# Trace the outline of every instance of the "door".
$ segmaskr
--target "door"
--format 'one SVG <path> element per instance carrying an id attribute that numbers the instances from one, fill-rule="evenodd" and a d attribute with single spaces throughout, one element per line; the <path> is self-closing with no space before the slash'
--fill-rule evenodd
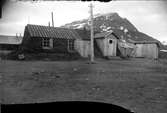
<path id="1" fill-rule="evenodd" d="M 116 41 L 113 39 L 108 39 L 107 46 L 108 44 L 108 56 L 116 56 Z"/>
<path id="2" fill-rule="evenodd" d="M 135 45 L 137 46 L 136 51 L 136 57 L 143 57 L 143 46 L 144 45 L 140 44 Z"/>

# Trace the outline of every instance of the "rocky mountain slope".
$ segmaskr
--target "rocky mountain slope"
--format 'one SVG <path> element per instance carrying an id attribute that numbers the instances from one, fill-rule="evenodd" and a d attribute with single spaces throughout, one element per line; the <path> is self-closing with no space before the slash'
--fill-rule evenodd
<path id="1" fill-rule="evenodd" d="M 120 38 L 122 38 L 127 41 L 157 41 L 159 42 L 161 46 L 163 46 L 160 42 L 152 37 L 147 35 L 147 34 L 140 32 L 128 19 L 120 17 L 118 13 L 108 13 L 106 14 L 98 14 L 94 15 L 94 28 L 95 32 L 100 32 L 107 31 L 105 32 L 111 31 L 115 32 Z M 89 19 L 82 19 L 84 20 L 75 21 L 71 23 L 65 24 L 64 26 L 60 26 L 63 27 L 77 29 L 85 29 L 90 30 L 90 23 Z"/>
<path id="2" fill-rule="evenodd" d="M 167 41 L 162 41 L 162 43 L 164 47 L 165 48 L 162 48 L 167 50 Z"/>

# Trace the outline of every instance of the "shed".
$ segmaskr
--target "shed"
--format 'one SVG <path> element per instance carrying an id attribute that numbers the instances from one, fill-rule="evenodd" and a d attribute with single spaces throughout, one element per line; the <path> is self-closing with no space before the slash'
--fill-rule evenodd
<path id="1" fill-rule="evenodd" d="M 118 36 L 115 32 L 100 32 L 102 33 L 97 33 L 95 36 L 95 38 L 96 42 L 100 49 L 103 54 L 103 56 L 111 57 L 115 56 L 119 56 L 124 57 L 131 56 L 131 54 L 134 49 L 134 44 L 129 43 L 124 40 L 124 41 L 119 37 Z"/>
<path id="2" fill-rule="evenodd" d="M 155 41 L 137 41 L 133 43 L 136 45 L 136 52 L 135 57 L 141 57 L 146 58 L 157 59 L 158 58 L 159 48 L 160 47 L 159 42 Z"/>
<path id="3" fill-rule="evenodd" d="M 12 36 L 4 35 L 0 35 L 0 49 L 3 50 L 11 50 L 16 48 L 14 47 L 18 48 L 16 47 L 21 44 L 22 38 L 23 37 L 17 36 Z"/>
<path id="4" fill-rule="evenodd" d="M 89 41 L 86 40 L 88 36 L 87 33 L 87 31 L 82 30 L 78 30 L 66 28 L 55 27 L 36 25 L 32 25 L 28 24 L 25 28 L 23 40 L 22 44 L 23 50 L 35 51 L 40 52 L 59 53 L 78 53 L 82 56 L 85 57 L 88 55 Z"/>
<path id="5" fill-rule="evenodd" d="M 103 55 L 104 56 L 116 56 L 117 44 L 117 37 L 115 37 L 112 33 L 108 32 L 103 32 L 99 33 L 96 33 L 95 36 L 95 40 Z"/>
<path id="6" fill-rule="evenodd" d="M 7 54 L 13 51 L 18 49 L 20 44 L 21 44 L 22 38 L 21 36 L 12 36 L 4 35 L 0 35 L 0 54 Z"/>

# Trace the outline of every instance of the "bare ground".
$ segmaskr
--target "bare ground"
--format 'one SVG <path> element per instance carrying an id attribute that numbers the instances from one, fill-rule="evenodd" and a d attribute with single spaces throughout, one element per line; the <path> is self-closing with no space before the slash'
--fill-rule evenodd
<path id="1" fill-rule="evenodd" d="M 93 101 L 103 102 L 115 104 L 139 113 L 167 113 L 167 60 L 163 59 L 163 60 L 156 61 L 144 59 L 138 59 L 122 60 L 118 58 L 115 58 L 110 60 L 96 59 L 96 64 L 89 64 L 87 60 L 65 61 L 16 61 L 4 60 L 0 61 L 0 85 L 1 91 L 0 95 L 1 99 L 1 103 L 7 104 L 22 103 L 29 103 L 46 102 L 74 100 Z"/>

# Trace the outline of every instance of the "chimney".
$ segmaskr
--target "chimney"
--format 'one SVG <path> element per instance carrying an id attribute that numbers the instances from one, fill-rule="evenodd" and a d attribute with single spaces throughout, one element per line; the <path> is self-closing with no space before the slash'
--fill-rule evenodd
<path id="1" fill-rule="evenodd" d="M 48 25 L 50 28 L 50 22 L 49 20 Z"/>
<path id="2" fill-rule="evenodd" d="M 53 12 L 51 13 L 52 21 L 52 27 L 54 27 L 54 21 Z"/>

